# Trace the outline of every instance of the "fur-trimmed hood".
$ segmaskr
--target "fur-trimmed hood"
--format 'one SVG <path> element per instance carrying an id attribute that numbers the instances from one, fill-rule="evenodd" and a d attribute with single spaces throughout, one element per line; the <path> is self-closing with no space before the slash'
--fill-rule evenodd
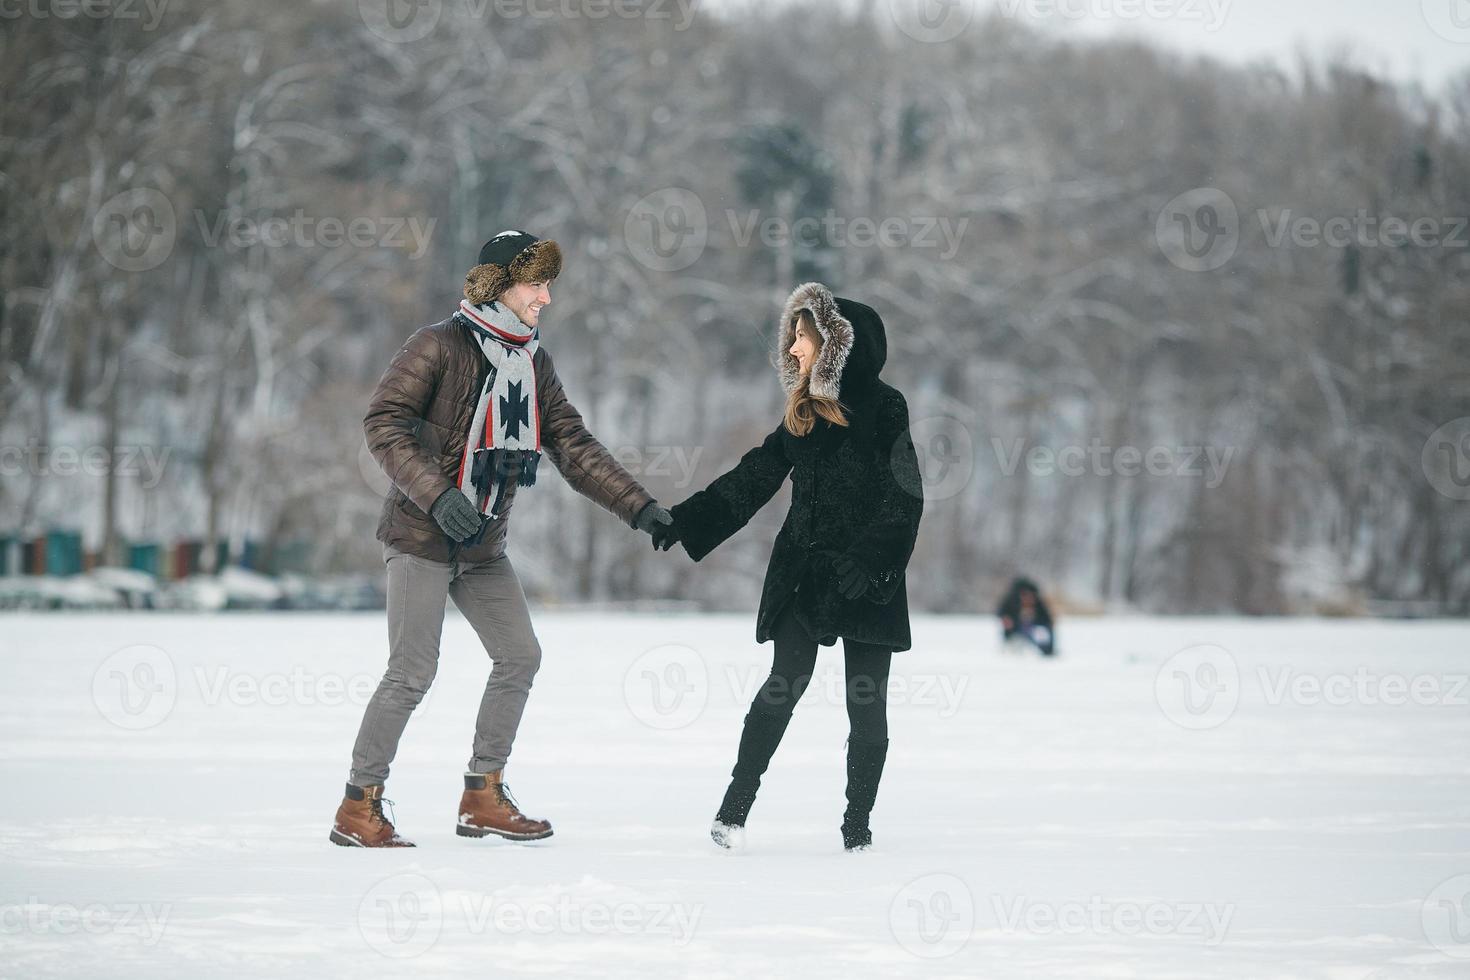
<path id="1" fill-rule="evenodd" d="M 810 282 L 798 286 L 786 301 L 777 335 L 776 362 L 783 387 L 790 394 L 800 383 L 799 363 L 788 351 L 795 340 L 795 318 L 802 309 L 810 310 L 823 344 L 812 368 L 810 390 L 814 395 L 842 400 L 846 404 L 876 381 L 886 361 L 886 332 L 879 314 L 865 304 L 836 296 L 822 283 Z"/>

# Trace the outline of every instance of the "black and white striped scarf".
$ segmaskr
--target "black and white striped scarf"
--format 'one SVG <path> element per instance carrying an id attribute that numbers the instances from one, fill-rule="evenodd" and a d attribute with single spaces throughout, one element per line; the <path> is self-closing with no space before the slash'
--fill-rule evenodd
<path id="1" fill-rule="evenodd" d="M 482 514 L 496 520 L 509 482 L 514 479 L 522 486 L 534 485 L 541 447 L 541 431 L 533 355 L 539 347 L 539 331 L 522 323 L 516 315 L 497 302 L 475 306 L 464 299 L 456 316 L 469 328 L 491 368 L 477 400 L 457 480 L 458 487 Z"/>

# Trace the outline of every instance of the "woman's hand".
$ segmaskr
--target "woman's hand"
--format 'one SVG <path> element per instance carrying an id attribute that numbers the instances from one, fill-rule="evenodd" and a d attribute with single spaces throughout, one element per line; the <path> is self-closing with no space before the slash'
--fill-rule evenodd
<path id="1" fill-rule="evenodd" d="M 827 552 L 830 566 L 836 578 L 838 591 L 847 599 L 854 600 L 862 597 L 869 589 L 870 579 L 866 570 L 857 562 L 846 555 L 834 552 Z"/>
<path id="2" fill-rule="evenodd" d="M 666 551 L 679 541 L 679 532 L 676 524 L 657 526 L 652 533 L 654 550 Z"/>

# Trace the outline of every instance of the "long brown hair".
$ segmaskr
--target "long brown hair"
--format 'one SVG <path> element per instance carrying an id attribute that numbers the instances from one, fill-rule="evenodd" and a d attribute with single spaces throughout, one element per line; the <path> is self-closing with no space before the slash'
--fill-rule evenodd
<path id="1" fill-rule="evenodd" d="M 843 426 L 849 425 L 840 402 L 835 399 L 813 395 L 810 390 L 810 371 L 799 376 L 798 383 L 788 396 L 785 408 L 784 425 L 788 432 L 799 437 L 807 435 L 813 427 L 816 417 L 820 416 L 834 425 Z M 801 309 L 792 317 L 793 337 L 797 328 L 805 326 L 816 339 L 816 354 L 819 355 L 824 341 L 809 310 Z"/>

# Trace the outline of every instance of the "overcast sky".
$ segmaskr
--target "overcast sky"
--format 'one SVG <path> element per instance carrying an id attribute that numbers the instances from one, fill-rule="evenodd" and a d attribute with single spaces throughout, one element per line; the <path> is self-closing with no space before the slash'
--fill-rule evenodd
<path id="1" fill-rule="evenodd" d="M 1266 58 L 1291 66 L 1301 49 L 1321 58 L 1341 49 L 1354 53 L 1357 62 L 1399 81 L 1419 81 L 1434 94 L 1452 76 L 1470 68 L 1470 0 L 826 0 L 831 3 L 875 3 L 880 11 L 900 5 L 929 4 L 931 13 L 948 3 L 975 16 L 989 8 L 1070 36 L 1119 35 L 1142 37 L 1175 49 L 1209 54 L 1226 61 L 1245 62 Z M 692 0 L 719 9 L 771 0 Z"/>
<path id="2" fill-rule="evenodd" d="M 1248 61 L 1264 57 L 1289 62 L 1301 48 L 1320 56 L 1339 49 L 1350 50 L 1365 64 L 1399 80 L 1418 81 L 1435 91 L 1450 77 L 1470 67 L 1470 0 L 971 0 L 982 5 L 1017 11 L 1016 16 L 1069 32 L 1121 33 L 1150 38 L 1168 46 L 1210 54 L 1233 61 Z M 1123 13 L 1152 9 L 1170 11 L 1170 16 L 1127 16 Z"/>

